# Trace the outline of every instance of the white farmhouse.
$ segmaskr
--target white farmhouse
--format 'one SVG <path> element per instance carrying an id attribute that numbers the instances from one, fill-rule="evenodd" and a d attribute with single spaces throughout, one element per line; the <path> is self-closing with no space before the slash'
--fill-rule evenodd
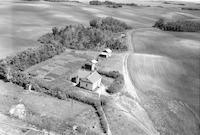
<path id="1" fill-rule="evenodd" d="M 91 71 L 83 70 L 79 70 L 76 77 L 72 79 L 75 80 L 73 81 L 79 85 L 79 87 L 92 91 L 99 87 L 100 87 L 101 83 L 101 79 L 102 79 L 101 75 L 96 71 L 92 71 L 91 73 Z"/>
<path id="2" fill-rule="evenodd" d="M 91 73 L 90 74 L 83 78 L 80 78 L 80 87 L 83 87 L 84 88 L 92 91 L 99 87 L 100 87 L 102 77 L 101 76 L 97 71 L 95 71 Z"/>

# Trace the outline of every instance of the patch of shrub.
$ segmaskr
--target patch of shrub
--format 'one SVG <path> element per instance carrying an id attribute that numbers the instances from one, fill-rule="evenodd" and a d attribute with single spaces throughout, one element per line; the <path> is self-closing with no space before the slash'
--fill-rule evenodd
<path id="1" fill-rule="evenodd" d="M 122 32 L 126 30 L 131 29 L 131 27 L 125 23 L 119 20 L 115 19 L 111 17 L 108 17 L 104 18 L 97 18 L 90 21 L 90 26 L 96 28 L 103 30 L 106 30 L 111 31 L 115 33 L 118 32 Z"/>
<path id="2" fill-rule="evenodd" d="M 29 77 L 25 74 L 20 72 L 21 71 L 16 71 L 14 70 L 11 74 L 11 78 L 8 80 L 11 82 L 18 85 L 23 87 L 24 88 L 25 88 L 28 86 L 26 85 L 30 83 Z"/>
<path id="3" fill-rule="evenodd" d="M 123 6 L 120 4 L 115 4 L 113 5 L 107 5 L 107 7 L 112 8 L 121 8 Z"/>
<path id="4" fill-rule="evenodd" d="M 162 2 L 165 4 L 172 4 L 170 2 L 164 1 L 166 2 Z"/>
<path id="5" fill-rule="evenodd" d="M 55 2 L 68 2 L 70 0 L 45 0 L 43 1 Z"/>
<path id="6" fill-rule="evenodd" d="M 38 41 L 42 43 L 48 44 L 49 43 L 58 42 L 64 46 L 64 47 L 72 49 L 84 50 L 88 49 L 95 50 L 99 50 L 103 48 L 108 47 L 111 49 L 121 51 L 125 51 L 127 50 L 127 46 L 121 41 L 118 39 L 114 38 L 114 35 L 112 31 L 108 31 L 107 29 L 103 30 L 97 27 L 95 27 L 98 22 L 95 21 L 97 20 L 92 20 L 91 22 L 91 26 L 93 27 L 85 27 L 82 25 L 74 25 L 66 26 L 65 28 L 61 28 L 59 31 L 58 29 L 54 27 L 52 30 L 52 33 L 49 33 L 41 37 Z M 115 31 L 124 31 L 125 29 L 120 26 L 116 26 L 120 29 L 117 29 L 116 27 Z"/>
<path id="7" fill-rule="evenodd" d="M 120 73 L 117 71 L 111 71 L 107 72 L 107 71 L 98 70 L 98 73 L 107 77 L 113 78 L 114 79 L 120 76 Z"/>
<path id="8" fill-rule="evenodd" d="M 172 22 L 167 22 L 163 20 L 165 19 L 160 19 L 157 21 L 156 22 L 153 27 L 155 27 L 161 29 L 165 31 L 170 31 L 185 32 L 199 32 L 200 30 L 200 22 L 196 21 L 188 20 L 180 20 Z"/>
<path id="9" fill-rule="evenodd" d="M 113 94 L 119 92 L 120 92 L 124 85 L 124 80 L 123 75 L 120 75 L 116 78 L 115 79 L 111 85 L 110 85 L 106 91 L 111 94 Z"/>
<path id="10" fill-rule="evenodd" d="M 137 8 L 138 5 L 134 3 L 128 3 L 124 5 L 131 6 L 136 6 Z"/>
<path id="11" fill-rule="evenodd" d="M 98 73 L 107 77 L 113 78 L 114 80 L 112 84 L 110 85 L 106 91 L 111 94 L 113 94 L 121 91 L 124 85 L 124 78 L 122 74 L 121 74 L 117 71 L 110 71 L 110 72 L 98 70 Z"/>
<path id="12" fill-rule="evenodd" d="M 102 5 L 103 3 L 97 0 L 92 0 L 94 1 L 89 1 L 89 4 L 92 5 Z"/>
<path id="13" fill-rule="evenodd" d="M 180 9 L 185 10 L 191 10 L 196 11 L 200 11 L 200 8 L 188 8 L 190 7 L 186 8 L 188 7 L 184 7 Z"/>

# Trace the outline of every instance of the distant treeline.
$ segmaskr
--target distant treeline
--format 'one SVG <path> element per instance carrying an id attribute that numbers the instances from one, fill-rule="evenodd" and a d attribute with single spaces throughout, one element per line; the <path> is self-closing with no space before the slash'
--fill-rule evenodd
<path id="1" fill-rule="evenodd" d="M 180 9 L 185 10 L 190 10 L 199 11 L 200 9 L 200 8 L 193 8 L 185 7 Z"/>
<path id="2" fill-rule="evenodd" d="M 200 30 L 200 22 L 196 21 L 188 20 L 182 20 L 167 22 L 163 19 L 159 19 L 155 24 L 153 27 L 156 27 L 165 31 L 170 31 L 185 32 L 199 32 Z"/>
<path id="3" fill-rule="evenodd" d="M 110 1 L 106 1 L 102 2 L 97 0 L 92 0 L 94 1 L 90 1 L 89 4 L 92 5 L 106 5 L 107 7 L 118 8 L 124 6 L 122 5 L 133 6 L 139 6 L 137 4 L 133 3 L 118 3 Z"/>
<path id="4" fill-rule="evenodd" d="M 171 2 L 173 3 L 169 2 L 166 1 L 162 3 L 167 4 L 171 4 L 176 5 L 180 5 L 184 6 L 186 4 L 182 3 L 177 3 Z"/>
<path id="5" fill-rule="evenodd" d="M 45 0 L 43 1 L 56 2 L 70 2 L 81 3 L 77 0 Z"/>

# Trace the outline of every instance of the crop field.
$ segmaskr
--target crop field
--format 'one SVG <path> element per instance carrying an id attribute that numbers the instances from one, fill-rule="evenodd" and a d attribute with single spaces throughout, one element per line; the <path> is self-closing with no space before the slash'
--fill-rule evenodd
<path id="1" fill-rule="evenodd" d="M 135 53 L 129 57 L 128 66 L 132 80 L 135 85 L 138 89 L 137 93 L 139 93 L 143 105 L 149 114 L 151 118 L 155 121 L 156 128 L 160 130 L 164 126 L 160 123 L 165 123 L 165 128 L 161 130 L 161 133 L 166 134 L 167 132 L 187 134 L 198 134 L 199 114 L 199 94 L 200 84 L 199 86 L 200 78 L 199 80 L 200 72 L 200 38 L 199 33 L 191 33 L 163 32 L 159 30 L 149 29 L 143 29 L 135 32 L 133 38 L 134 44 L 133 44 Z M 181 119 L 182 124 L 178 123 Z"/>

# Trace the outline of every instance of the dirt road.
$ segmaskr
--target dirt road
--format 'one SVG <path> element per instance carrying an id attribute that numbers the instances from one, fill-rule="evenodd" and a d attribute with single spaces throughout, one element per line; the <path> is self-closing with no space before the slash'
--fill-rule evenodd
<path id="1" fill-rule="evenodd" d="M 132 44 L 132 35 L 133 31 L 129 31 L 127 35 L 127 43 L 129 47 L 129 51 L 124 55 L 123 64 L 123 73 L 125 82 L 125 86 L 124 90 L 133 98 L 130 99 L 126 97 L 123 97 L 123 96 L 119 98 L 118 102 L 116 102 L 117 105 L 119 109 L 123 110 L 124 114 L 139 127 L 148 135 L 159 135 L 159 134 L 155 128 L 153 123 L 149 117 L 147 112 L 145 110 L 140 104 L 140 99 L 138 95 L 137 96 L 136 88 L 132 82 L 131 78 L 129 74 L 127 65 L 128 57 L 135 52 Z"/>

